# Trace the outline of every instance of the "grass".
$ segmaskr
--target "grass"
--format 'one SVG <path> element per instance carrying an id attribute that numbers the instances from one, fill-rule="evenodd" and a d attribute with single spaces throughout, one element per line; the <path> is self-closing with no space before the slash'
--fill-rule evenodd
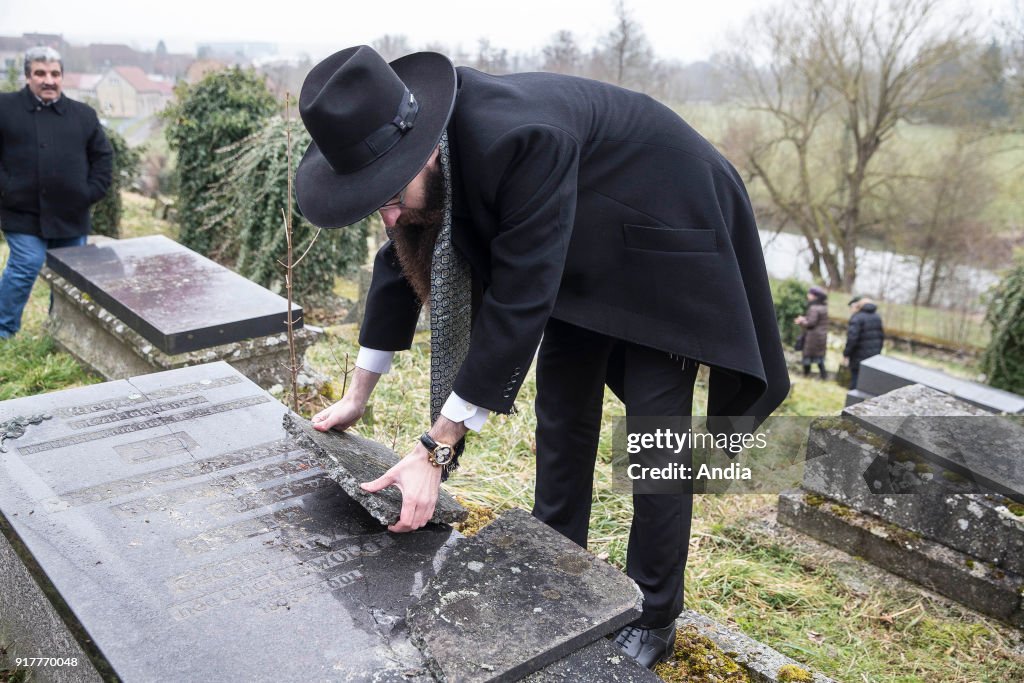
<path id="1" fill-rule="evenodd" d="M 1024 680 L 1024 648 L 1012 631 L 843 554 L 765 523 L 774 517 L 774 495 L 696 495 L 686 579 L 686 607 L 741 628 L 744 632 L 806 665 L 839 680 L 902 683 L 962 683 Z M 534 478 L 535 380 L 532 369 L 517 400 L 518 415 L 492 417 L 483 433 L 471 436 L 461 469 L 446 487 L 480 514 L 477 524 L 491 513 L 512 507 L 531 508 Z M 23 333 L 0 348 L 0 399 L 29 395 L 99 381 L 79 369 L 71 357 L 54 350 L 45 332 L 47 286 L 41 283 L 35 288 L 26 313 Z M 369 412 L 357 431 L 404 452 L 427 425 L 429 345 L 422 334 L 411 351 L 397 355 L 392 373 L 381 381 Z M 631 513 L 629 496 L 611 489 L 611 417 L 624 414 L 621 403 L 608 392 L 599 452 L 590 535 L 592 551 L 623 568 Z M 311 349 L 307 356 L 312 365 L 335 379 L 319 400 L 322 406 L 343 395 L 344 370 L 355 358 L 357 332 L 354 325 L 329 326 L 325 340 Z M 844 403 L 845 389 L 836 383 L 794 376 L 793 389 L 778 414 L 812 416 L 838 413 Z M 126 194 L 125 215 L 133 224 L 125 236 L 159 232 L 173 236 L 172 227 L 151 217 L 145 200 Z M 838 366 L 842 340 L 833 335 L 826 363 L 831 372 Z M 705 379 L 699 378 L 695 394 L 695 412 L 702 412 L 706 396 Z M 355 286 L 345 281 L 338 285 L 348 294 Z M 309 404 L 307 413 L 320 408 Z"/>

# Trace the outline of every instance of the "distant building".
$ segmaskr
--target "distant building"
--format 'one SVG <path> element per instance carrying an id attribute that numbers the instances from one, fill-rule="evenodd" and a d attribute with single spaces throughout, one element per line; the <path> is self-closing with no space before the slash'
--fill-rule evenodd
<path id="1" fill-rule="evenodd" d="M 95 86 L 95 97 L 102 115 L 115 118 L 131 118 L 149 116 L 162 110 L 173 98 L 173 85 L 166 81 L 154 80 L 139 67 L 121 66 L 106 71 Z"/>
<path id="2" fill-rule="evenodd" d="M 62 81 L 62 90 L 69 98 L 88 103 L 97 107 L 98 101 L 96 94 L 96 86 L 102 78 L 102 74 L 73 72 L 65 71 Z"/>

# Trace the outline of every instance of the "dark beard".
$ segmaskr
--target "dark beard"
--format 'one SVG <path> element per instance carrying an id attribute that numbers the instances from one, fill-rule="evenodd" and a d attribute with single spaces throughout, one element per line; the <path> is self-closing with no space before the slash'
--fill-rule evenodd
<path id="1" fill-rule="evenodd" d="M 436 241 L 442 225 L 444 213 L 443 206 L 444 187 L 441 170 L 431 170 L 426 182 L 426 209 L 404 209 L 391 232 L 399 262 L 404 276 L 409 283 L 421 304 L 429 306 L 430 300 L 430 279 L 433 253 Z"/>

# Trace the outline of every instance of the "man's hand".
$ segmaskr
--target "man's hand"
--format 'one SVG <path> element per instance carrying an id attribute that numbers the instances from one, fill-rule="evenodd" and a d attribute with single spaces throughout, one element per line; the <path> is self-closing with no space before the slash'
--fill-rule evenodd
<path id="1" fill-rule="evenodd" d="M 342 399 L 334 404 L 314 415 L 311 421 L 313 427 L 320 431 L 327 431 L 333 428 L 339 431 L 344 431 L 356 423 L 364 415 L 369 398 L 381 375 L 358 367 L 353 374 L 351 387 Z"/>
<path id="2" fill-rule="evenodd" d="M 403 503 L 399 522 L 388 527 L 391 532 L 408 532 L 422 527 L 427 524 L 433 515 L 439 493 L 442 469 L 429 463 L 427 449 L 418 442 L 413 451 L 376 480 L 361 484 L 362 489 L 372 494 L 394 484 L 401 491 Z"/>
<path id="3" fill-rule="evenodd" d="M 847 356 L 843 356 L 841 363 L 842 366 L 849 366 L 850 358 Z"/>
<path id="4" fill-rule="evenodd" d="M 433 515 L 439 493 L 442 469 L 431 464 L 425 447 L 418 440 L 413 450 L 404 458 L 376 480 L 360 484 L 364 491 L 374 493 L 392 485 L 397 486 L 402 493 L 403 503 L 400 520 L 387 528 L 393 532 L 408 532 L 422 527 L 427 524 Z M 453 446 L 464 437 L 468 430 L 463 423 L 456 423 L 441 416 L 428 432 L 435 441 Z"/>

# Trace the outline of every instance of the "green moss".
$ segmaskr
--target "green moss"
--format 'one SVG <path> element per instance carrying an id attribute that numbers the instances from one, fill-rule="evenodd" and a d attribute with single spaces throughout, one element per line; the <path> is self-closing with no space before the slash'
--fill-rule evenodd
<path id="1" fill-rule="evenodd" d="M 669 683 L 749 683 L 751 679 L 747 672 L 708 638 L 698 633 L 696 626 L 688 625 L 678 632 L 673 658 L 660 664 L 654 669 L 654 673 Z"/>
<path id="2" fill-rule="evenodd" d="M 811 683 L 813 680 L 813 675 L 807 670 L 791 664 L 781 666 L 777 673 L 780 683 Z"/>
<path id="3" fill-rule="evenodd" d="M 918 462 L 915 466 L 915 472 L 920 473 L 931 473 L 933 470 L 931 465 L 925 462 Z"/>
<path id="4" fill-rule="evenodd" d="M 805 502 L 806 504 L 814 507 L 818 507 L 825 503 L 825 498 L 819 495 L 815 494 L 805 494 Z"/>
<path id="5" fill-rule="evenodd" d="M 955 472 L 948 470 L 944 470 L 941 476 L 948 481 L 955 483 L 962 483 L 966 481 L 966 479 L 960 475 Z"/>
<path id="6" fill-rule="evenodd" d="M 966 558 L 968 559 L 965 559 L 965 564 L 968 568 L 972 569 L 974 568 L 975 564 L 974 560 L 970 558 Z"/>
<path id="7" fill-rule="evenodd" d="M 1008 510 L 1013 514 L 1017 516 L 1024 516 L 1024 504 L 1014 502 L 1007 505 Z"/>

